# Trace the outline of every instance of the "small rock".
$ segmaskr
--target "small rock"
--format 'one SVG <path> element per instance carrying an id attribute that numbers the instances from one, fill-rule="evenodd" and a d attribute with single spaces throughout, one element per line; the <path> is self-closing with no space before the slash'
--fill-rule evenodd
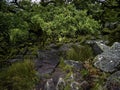
<path id="1" fill-rule="evenodd" d="M 71 86 L 71 90 L 80 90 L 80 84 L 79 83 L 74 81 L 75 82 L 72 82 L 70 86 Z"/>
<path id="2" fill-rule="evenodd" d="M 50 79 L 48 79 L 45 85 L 45 86 L 44 90 L 55 90 L 55 86 L 52 78 Z"/>
<path id="3" fill-rule="evenodd" d="M 81 62 L 76 61 L 72 60 L 65 60 L 64 62 L 69 65 L 78 70 L 80 70 L 84 68 L 83 63 Z"/>
<path id="4" fill-rule="evenodd" d="M 61 77 L 60 76 L 58 82 L 56 86 L 56 90 L 64 90 L 66 84 L 63 78 Z"/>

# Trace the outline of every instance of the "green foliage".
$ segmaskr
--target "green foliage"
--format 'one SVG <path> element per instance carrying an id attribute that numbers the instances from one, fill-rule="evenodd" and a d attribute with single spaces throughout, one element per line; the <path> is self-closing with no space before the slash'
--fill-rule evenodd
<path id="1" fill-rule="evenodd" d="M 87 10 L 77 10 L 74 5 L 70 4 L 64 4 L 64 1 L 54 1 L 58 3 L 63 3 L 63 5 L 60 5 L 54 6 L 54 4 L 48 4 L 47 6 L 43 6 L 40 4 L 32 4 L 28 1 L 21 1 L 19 2 L 19 6 L 17 9 L 14 4 L 7 5 L 6 3 L 2 3 L 3 7 L 5 4 L 7 10 L 6 12 L 2 11 L 4 10 L 2 6 L 1 8 L 0 15 L 0 27 L 1 31 L 6 33 L 10 35 L 10 39 L 8 36 L 8 40 L 9 38 L 13 44 L 14 41 L 14 44 L 28 40 L 28 35 L 30 36 L 31 40 L 38 40 L 40 41 L 38 37 L 42 37 L 43 36 L 43 32 L 42 34 L 41 31 L 44 32 L 45 39 L 46 40 L 42 39 L 45 43 L 46 42 L 48 37 L 53 39 L 53 41 L 58 40 L 59 37 L 68 36 L 72 36 L 72 37 L 76 35 L 76 31 L 78 35 L 81 34 L 97 34 L 99 31 L 100 26 L 98 21 L 95 21 L 92 17 L 87 15 Z M 27 32 L 30 30 L 32 30 L 32 32 Z"/>
<path id="2" fill-rule="evenodd" d="M 101 20 L 102 22 L 103 23 L 107 21 L 112 22 L 118 21 L 120 10 L 119 12 L 119 8 L 113 8 L 119 6 L 119 4 L 117 0 L 114 0 L 103 2 L 106 3 L 101 5 L 101 4 L 95 0 L 85 0 L 87 1 L 81 0 L 72 0 L 74 1 L 70 4 L 65 4 L 65 1 L 61 0 L 53 0 L 54 4 L 46 3 L 46 5 L 36 4 L 34 2 L 34 4 L 29 1 L 24 0 L 19 2 L 19 6 L 17 7 L 13 4 L 8 5 L 5 1 L 1 2 L 0 3 L 1 6 L 0 11 L 0 27 L 1 31 L 7 33 L 11 31 L 12 29 L 16 29 L 25 30 L 25 33 L 30 30 L 34 31 L 35 32 L 34 34 L 32 33 L 30 37 L 35 39 L 31 39 L 33 40 L 40 39 L 35 35 L 40 34 L 37 36 L 41 37 L 40 32 L 39 34 L 40 30 L 41 30 L 45 32 L 45 35 L 43 36 L 49 36 L 50 39 L 51 37 L 54 41 L 56 40 L 60 37 L 67 36 L 74 37 L 77 33 L 77 35 L 90 34 L 94 35 L 98 33 L 101 26 L 97 20 Z M 43 41 L 45 42 L 48 40 L 46 39 Z M 23 41 L 23 38 L 22 40 L 19 41 Z M 15 40 L 18 41 L 20 40 Z"/>
<path id="3" fill-rule="evenodd" d="M 39 30 L 41 27 L 42 26 L 44 26 L 44 21 L 40 16 L 40 14 L 37 14 L 31 17 L 31 19 L 32 24 L 31 29 L 33 29 L 35 31 Z"/>
<path id="4" fill-rule="evenodd" d="M 100 20 L 101 16 L 101 15 L 103 11 L 101 7 L 101 5 L 98 0 L 73 0 L 73 3 L 77 9 L 83 10 L 87 10 L 87 15 L 92 15 L 95 20 Z"/>
<path id="5" fill-rule="evenodd" d="M 63 58 L 61 57 L 59 65 L 60 68 L 65 71 L 69 71 L 69 73 L 72 73 L 73 69 L 73 67 L 69 65 L 65 65 L 67 64 L 65 63 Z"/>
<path id="6" fill-rule="evenodd" d="M 61 67 L 61 68 L 65 66 L 64 60 L 62 56 L 60 59 L 59 67 Z"/>
<path id="7" fill-rule="evenodd" d="M 28 39 L 28 31 L 24 30 L 17 29 L 14 29 L 10 30 L 10 38 L 11 42 L 16 43 L 23 42 Z"/>
<path id="8" fill-rule="evenodd" d="M 109 36 L 110 39 L 109 39 L 111 43 L 116 42 L 114 41 L 120 42 L 120 24 L 113 30 L 111 30 L 111 32 Z"/>
<path id="9" fill-rule="evenodd" d="M 103 18 L 102 16 L 103 20 L 103 21 L 108 22 L 115 22 L 120 20 L 120 15 L 119 17 L 120 11 L 119 6 L 120 8 L 119 0 L 106 0 L 106 1 L 102 6 L 103 10 L 104 8 Z"/>
<path id="10" fill-rule="evenodd" d="M 84 61 L 92 58 L 93 55 L 92 52 L 91 48 L 88 46 L 78 46 L 74 45 L 73 48 L 72 48 L 69 50 L 68 50 L 66 58 L 69 60 L 75 60 L 80 61 Z"/>
<path id="11" fill-rule="evenodd" d="M 0 11 L 0 32 L 7 32 L 8 31 L 11 26 L 12 28 L 11 21 L 11 17 L 14 15 L 11 13 L 4 13 Z"/>
<path id="12" fill-rule="evenodd" d="M 104 15 L 104 20 L 106 20 L 108 22 L 114 22 L 118 21 L 118 16 L 120 13 L 120 11 L 112 9 L 106 8 Z"/>
<path id="13" fill-rule="evenodd" d="M 0 72 L 0 89 L 3 90 L 10 90 L 8 89 L 15 90 L 32 90 L 34 87 L 37 80 L 36 71 L 34 69 L 34 64 L 30 61 L 29 60 L 19 63 L 11 64 L 13 65 L 7 68 L 9 69 Z"/>
<path id="14" fill-rule="evenodd" d="M 53 13 L 54 17 L 52 21 L 48 23 L 47 27 L 49 24 L 50 26 L 50 30 L 53 31 L 53 29 L 55 34 L 55 32 L 59 34 L 59 33 L 64 35 L 69 34 L 71 37 L 71 33 L 73 35 L 75 35 L 75 33 L 78 29 L 80 32 L 87 33 L 94 33 L 99 29 L 99 25 L 98 22 L 97 22 L 90 17 L 88 15 L 87 17 L 86 10 L 82 11 L 83 10 L 76 10 L 73 5 L 68 5 L 65 7 L 55 7 L 54 12 L 53 10 L 54 14 Z M 94 22 L 94 26 L 93 24 Z"/>
<path id="15" fill-rule="evenodd" d="M 101 84 L 97 83 L 95 85 L 91 90 L 104 90 L 103 86 Z"/>
<path id="16" fill-rule="evenodd" d="M 110 44 L 113 44 L 115 42 L 120 42 L 120 36 L 119 38 L 120 34 L 120 24 L 119 24 L 115 27 L 117 28 L 112 29 L 106 28 L 104 28 L 102 32 L 104 35 L 104 39 L 106 39 L 110 41 Z"/>
<path id="17" fill-rule="evenodd" d="M 34 45 L 34 46 L 29 47 L 29 51 L 32 53 L 30 54 L 37 55 L 37 51 L 39 50 L 38 46 Z"/>
<path id="18" fill-rule="evenodd" d="M 9 40 L 7 40 L 8 36 L 6 33 L 1 33 L 0 31 L 0 68 L 6 66 L 7 66 L 4 61 L 6 61 L 6 59 L 8 56 L 10 52 L 10 47 L 12 47 L 8 44 L 9 42 Z"/>
<path id="19" fill-rule="evenodd" d="M 77 8 L 82 9 L 88 9 L 90 4 L 96 3 L 94 2 L 97 0 L 85 0 L 87 1 L 81 0 L 73 0 L 73 2 Z"/>
<path id="20" fill-rule="evenodd" d="M 107 90 L 103 87 L 106 80 L 110 75 L 110 73 L 108 73 L 102 72 L 100 76 L 99 77 L 95 79 L 94 86 L 90 89 L 93 90 Z"/>
<path id="21" fill-rule="evenodd" d="M 65 90 L 70 90 L 71 89 L 70 85 L 66 85 L 64 89 Z"/>
<path id="22" fill-rule="evenodd" d="M 86 35 L 81 35 L 77 37 L 76 42 L 80 42 L 82 44 L 83 42 L 83 45 L 86 41 L 87 40 L 92 39 L 98 36 Z"/>
<path id="23" fill-rule="evenodd" d="M 72 42 L 77 41 L 83 42 L 87 39 L 90 39 L 91 37 L 99 34 L 101 26 L 99 22 L 103 25 L 107 22 L 109 23 L 120 22 L 120 11 L 119 6 L 120 8 L 119 0 L 105 0 L 105 2 L 100 4 L 97 0 L 73 0 L 72 4 L 67 4 L 66 5 L 65 0 L 53 0 L 55 4 L 51 4 L 43 1 L 43 3 L 38 4 L 32 3 L 28 0 L 23 0 L 18 3 L 20 5 L 8 4 L 5 0 L 1 0 L 3 1 L 0 1 L 0 67 L 1 65 L 5 64 L 1 62 L 8 60 L 10 58 L 14 57 L 19 51 L 19 49 L 22 49 L 20 50 L 22 53 L 24 49 L 18 48 L 13 49 L 15 48 L 10 45 L 12 45 L 18 47 L 20 47 L 20 45 L 26 46 L 25 42 L 26 43 L 32 43 L 37 41 L 39 43 L 39 47 L 43 42 L 43 46 L 47 41 L 48 44 L 48 39 L 49 37 L 49 42 L 51 41 L 56 42 L 54 41 L 63 42 L 61 43 L 72 41 Z M 36 73 L 34 69 L 34 65 L 30 61 L 26 61 L 21 63 L 16 63 L 9 67 L 3 71 L 0 72 L 0 90 L 9 90 L 7 89 L 16 90 L 32 90 L 35 84 L 36 78 Z M 92 58 L 92 53 L 91 49 L 87 46 L 73 46 L 67 53 L 67 57 L 65 58 L 69 59 L 81 61 L 84 61 Z M 118 25 L 113 29 L 108 28 L 110 27 L 105 27 L 103 31 L 103 32 L 108 34 L 107 36 L 109 41 L 113 42 L 116 41 L 120 42 L 120 25 Z M 69 75 L 71 75 L 73 67 L 70 66 L 65 64 L 63 59 L 61 59 L 59 66 L 60 67 L 65 71 L 70 71 Z M 95 86 L 95 90 L 102 86 L 100 85 L 102 84 L 98 82 L 102 82 L 103 78 L 101 76 L 101 80 L 96 83 Z M 36 50 L 40 49 L 38 48 L 33 46 L 29 50 L 34 52 L 31 53 L 37 55 Z M 89 73 L 85 70 L 81 71 L 84 77 L 85 76 Z M 32 58 L 35 56 L 26 56 L 24 58 Z M 69 90 L 69 86 L 66 86 L 65 90 Z M 73 37 L 77 37 L 76 41 L 75 39 L 74 41 Z M 70 41 L 69 37 L 73 38 Z M 43 32 L 45 33 L 40 33 Z"/>
<path id="24" fill-rule="evenodd" d="M 68 35 L 71 36 L 75 36 L 75 32 L 78 31 L 79 31 L 79 34 L 85 33 L 86 34 L 94 34 L 98 32 L 100 27 L 99 23 L 93 19 L 92 18 L 91 16 L 87 16 L 87 14 L 86 10 L 77 10 L 74 6 L 74 5 L 58 6 L 49 5 L 45 7 L 39 6 L 40 10 L 39 12 L 41 13 L 34 14 L 31 18 L 32 26 L 31 26 L 33 30 L 37 30 L 36 31 L 40 29 L 40 28 L 45 32 L 52 37 L 56 37 Z"/>
<path id="25" fill-rule="evenodd" d="M 85 77 L 89 75 L 89 71 L 85 69 L 82 69 L 80 72 L 83 77 Z"/>

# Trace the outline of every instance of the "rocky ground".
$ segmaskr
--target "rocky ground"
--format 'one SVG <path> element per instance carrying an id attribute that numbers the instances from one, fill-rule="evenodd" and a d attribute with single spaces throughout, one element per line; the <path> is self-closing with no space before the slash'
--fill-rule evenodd
<path id="1" fill-rule="evenodd" d="M 45 50 L 38 50 L 36 55 L 29 53 L 28 53 L 24 56 L 32 58 L 35 63 L 35 68 L 37 71 L 40 78 L 40 79 L 37 85 L 36 86 L 35 90 L 120 90 L 120 73 L 119 69 L 120 63 L 120 43 L 116 42 L 111 46 L 112 47 L 106 45 L 105 42 L 101 41 L 87 41 L 86 44 L 88 44 L 91 46 L 94 53 L 93 57 L 94 58 L 83 61 L 69 60 L 65 58 L 67 54 L 66 54 L 72 47 L 72 45 L 75 45 L 77 47 L 81 46 L 77 43 L 73 44 L 73 43 L 57 45 L 53 44 L 49 45 Z M 12 63 L 17 61 L 21 61 L 23 60 L 23 56 L 19 55 L 14 59 L 10 60 Z"/>

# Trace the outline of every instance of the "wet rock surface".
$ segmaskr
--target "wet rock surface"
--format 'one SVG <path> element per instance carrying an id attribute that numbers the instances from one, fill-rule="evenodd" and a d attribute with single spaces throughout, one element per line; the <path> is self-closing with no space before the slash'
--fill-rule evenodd
<path id="1" fill-rule="evenodd" d="M 94 66 L 106 72 L 112 72 L 118 69 L 119 68 L 120 60 L 120 43 L 116 42 L 109 48 L 111 49 L 106 50 L 102 53 L 95 57 L 95 61 L 96 61 L 94 64 Z"/>

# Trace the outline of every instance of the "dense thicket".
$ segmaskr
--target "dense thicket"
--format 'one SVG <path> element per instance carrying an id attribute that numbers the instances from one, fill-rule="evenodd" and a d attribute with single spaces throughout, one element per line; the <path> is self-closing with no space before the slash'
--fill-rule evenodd
<path id="1" fill-rule="evenodd" d="M 50 2 L 42 2 L 42 4 L 30 3 L 32 2 L 26 1 L 14 2 L 8 3 L 3 0 L 3 1 L 0 2 L 0 30 L 1 34 L 0 38 L 1 42 L 1 47 L 0 51 L 3 55 L 6 48 L 6 47 L 10 48 L 11 45 L 17 47 L 24 43 L 32 43 L 36 41 L 40 42 L 44 44 L 48 39 L 52 41 L 54 38 L 54 41 L 58 41 L 60 37 L 75 37 L 79 35 L 84 35 L 88 34 L 93 35 L 98 34 L 100 30 L 100 26 L 99 21 L 96 21 L 92 16 L 87 14 L 88 10 L 86 9 L 80 10 L 75 8 L 77 7 L 72 3 L 71 4 L 63 3 L 60 1 L 54 1 L 54 3 Z M 7 49 L 7 52 L 10 53 L 9 49 Z"/>

